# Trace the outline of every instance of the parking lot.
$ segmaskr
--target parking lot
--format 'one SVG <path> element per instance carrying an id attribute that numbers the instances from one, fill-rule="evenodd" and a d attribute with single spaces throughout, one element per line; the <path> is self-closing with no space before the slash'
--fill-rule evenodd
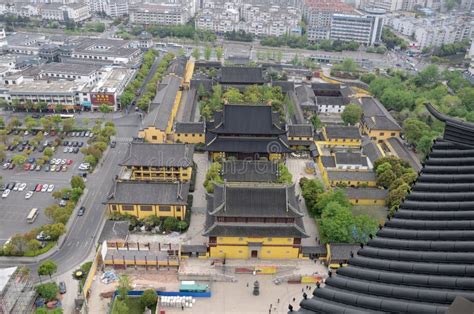
<path id="1" fill-rule="evenodd" d="M 8 196 L 0 198 L 0 243 L 3 243 L 15 233 L 23 233 L 50 222 L 43 212 L 45 208 L 59 202 L 52 197 L 53 192 L 70 186 L 70 180 L 72 176 L 83 172 L 78 169 L 84 157 L 80 151 L 76 153 L 70 152 L 74 147 L 73 145 L 63 146 L 64 141 L 69 142 L 78 142 L 75 146 L 79 149 L 79 143 L 83 142 L 82 147 L 86 147 L 89 137 L 71 136 L 67 136 L 59 146 L 57 146 L 51 160 L 61 160 L 55 162 L 54 165 L 46 164 L 42 166 L 40 170 L 24 170 L 29 167 L 21 166 L 16 166 L 12 169 L 8 169 L 4 163 L 0 170 L 0 176 L 2 176 L 3 187 L 10 184 L 10 188 L 15 183 L 26 183 L 26 187 L 21 191 L 11 190 Z M 54 185 L 53 190 L 36 192 L 28 199 L 24 198 L 26 194 L 35 188 L 38 184 L 51 186 Z M 33 208 L 39 208 L 39 214 L 36 220 L 32 223 L 27 223 L 26 218 L 29 212 Z M 14 151 L 6 150 L 6 161 L 21 153 L 18 146 Z M 34 158 L 36 160 L 45 154 L 38 148 L 29 155 L 27 159 Z M 43 142 L 47 141 L 51 145 L 58 136 L 47 135 L 43 139 L 39 145 L 45 147 Z M 24 140 L 31 140 L 33 135 L 21 136 L 22 134 L 12 136 L 20 136 Z M 56 170 L 60 167 L 60 172 Z"/>

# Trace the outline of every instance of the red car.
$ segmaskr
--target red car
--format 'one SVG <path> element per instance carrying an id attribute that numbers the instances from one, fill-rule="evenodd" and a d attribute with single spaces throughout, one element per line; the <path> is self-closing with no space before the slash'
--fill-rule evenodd
<path id="1" fill-rule="evenodd" d="M 70 165 L 74 162 L 73 161 L 69 159 L 70 160 L 67 160 L 66 164 L 69 165 Z"/>
<path id="2" fill-rule="evenodd" d="M 24 165 L 23 168 L 26 172 L 27 171 L 29 170 L 31 165 L 28 163 Z"/>
<path id="3" fill-rule="evenodd" d="M 35 192 L 40 192 L 42 188 L 42 184 L 37 184 L 36 189 L 35 187 Z"/>

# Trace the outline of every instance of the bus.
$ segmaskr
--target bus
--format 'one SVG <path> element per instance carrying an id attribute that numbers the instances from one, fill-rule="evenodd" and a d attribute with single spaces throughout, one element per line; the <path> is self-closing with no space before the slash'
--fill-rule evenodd
<path id="1" fill-rule="evenodd" d="M 33 208 L 29 213 L 26 219 L 28 223 L 33 223 L 36 219 L 39 213 L 39 212 L 38 208 Z"/>
<path id="2" fill-rule="evenodd" d="M 74 116 L 74 114 L 60 114 L 59 117 L 60 115 L 61 119 L 72 119 L 76 118 Z"/>
<path id="3" fill-rule="evenodd" d="M 209 289 L 208 285 L 204 284 L 198 284 L 194 281 L 181 281 L 179 291 L 182 292 L 207 292 Z"/>

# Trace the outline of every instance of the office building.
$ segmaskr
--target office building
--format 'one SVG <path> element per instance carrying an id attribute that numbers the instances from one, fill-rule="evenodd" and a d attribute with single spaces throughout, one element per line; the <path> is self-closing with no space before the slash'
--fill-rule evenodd
<path id="1" fill-rule="evenodd" d="M 365 45 L 370 46 L 381 42 L 381 38 L 384 21 L 385 10 L 372 8 L 364 10 L 363 15 L 350 14 L 333 14 L 331 21 L 330 38 L 331 40 L 352 41 Z"/>

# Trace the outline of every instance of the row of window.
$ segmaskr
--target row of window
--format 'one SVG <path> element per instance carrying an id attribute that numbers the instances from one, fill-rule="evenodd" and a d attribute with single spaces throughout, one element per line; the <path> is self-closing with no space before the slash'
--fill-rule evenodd
<path id="1" fill-rule="evenodd" d="M 151 205 L 140 205 L 138 206 L 140 211 L 153 211 L 153 206 Z M 171 206 L 165 205 L 160 205 L 158 210 L 161 212 L 169 212 L 172 210 Z M 133 211 L 135 210 L 135 206 L 133 205 L 122 205 L 122 210 L 125 211 Z M 111 209 L 116 212 L 119 208 L 119 206 L 117 205 L 111 205 Z M 181 207 L 177 206 L 176 208 L 176 212 L 180 212 L 181 211 Z"/>

